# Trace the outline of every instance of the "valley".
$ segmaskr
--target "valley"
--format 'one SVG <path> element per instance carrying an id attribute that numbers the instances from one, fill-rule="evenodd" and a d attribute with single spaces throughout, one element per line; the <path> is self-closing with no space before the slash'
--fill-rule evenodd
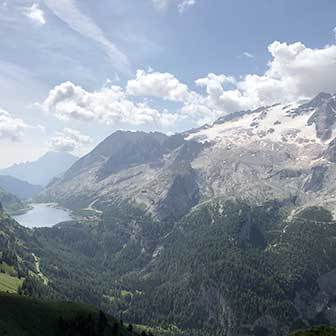
<path id="1" fill-rule="evenodd" d="M 323 121 L 336 111 L 332 107 L 336 96 L 321 94 L 303 105 L 272 106 L 230 116 L 186 133 L 169 136 L 160 133 L 118 132 L 112 134 L 33 198 L 39 202 L 56 202 L 72 213 L 43 204 L 33 204 L 33 210 L 14 219 L 28 228 L 23 228 L 4 214 L 2 226 L 2 287 L 37 298 L 45 298 L 92 304 L 114 316 L 122 316 L 125 321 L 152 330 L 158 335 L 257 335 L 286 335 L 298 329 L 336 324 L 336 292 L 334 285 L 336 265 L 335 182 L 336 167 L 333 158 L 334 142 L 333 133 Z M 275 129 L 271 132 L 266 131 L 271 124 Z M 302 125 L 294 131 L 294 125 Z"/>
<path id="2" fill-rule="evenodd" d="M 0 0 L 0 336 L 336 336 L 336 0 L 98 0 Z"/>

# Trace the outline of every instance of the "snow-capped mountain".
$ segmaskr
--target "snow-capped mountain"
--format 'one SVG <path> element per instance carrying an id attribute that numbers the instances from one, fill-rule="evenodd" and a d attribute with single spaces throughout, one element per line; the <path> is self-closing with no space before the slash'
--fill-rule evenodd
<path id="1" fill-rule="evenodd" d="M 158 218 L 179 218 L 189 212 L 192 207 L 216 197 L 233 197 L 256 203 L 271 199 L 293 202 L 296 206 L 316 204 L 336 205 L 336 168 L 334 164 L 336 155 L 336 95 L 321 93 L 311 101 L 288 104 L 279 104 L 250 111 L 239 112 L 222 117 L 210 125 L 169 137 L 160 133 L 118 132 L 113 134 L 86 156 L 78 161 L 65 175 L 63 179 L 50 186 L 43 195 L 44 199 L 53 200 L 72 207 L 85 207 L 101 199 L 107 200 L 124 199 L 143 205 Z"/>
<path id="2" fill-rule="evenodd" d="M 220 118 L 211 126 L 205 126 L 195 131 L 187 132 L 190 135 L 186 138 L 203 142 L 212 141 L 226 143 L 252 142 L 258 140 L 268 140 L 273 142 L 294 143 L 292 144 L 303 145 L 313 143 L 327 143 L 330 139 L 335 137 L 336 107 L 336 97 L 329 94 L 322 93 L 308 103 L 278 104 L 271 106 L 259 108 L 253 111 L 245 111 L 236 113 Z"/>

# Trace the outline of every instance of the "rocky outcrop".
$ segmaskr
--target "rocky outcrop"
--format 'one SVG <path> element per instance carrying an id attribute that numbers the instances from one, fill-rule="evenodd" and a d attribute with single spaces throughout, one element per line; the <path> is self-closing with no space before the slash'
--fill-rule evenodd
<path id="1" fill-rule="evenodd" d="M 178 173 L 174 177 L 167 193 L 165 197 L 159 202 L 157 210 L 159 218 L 164 221 L 167 220 L 175 221 L 179 219 L 188 213 L 194 205 L 195 206 L 198 202 L 200 197 L 199 188 L 196 179 L 196 174 L 194 170 L 188 165 L 185 167 L 181 165 Z"/>
<path id="2" fill-rule="evenodd" d="M 296 116 L 302 115 L 313 111 L 317 108 L 326 103 L 332 96 L 331 94 L 322 92 L 318 94 L 318 95 L 308 102 L 301 105 L 293 111 L 292 110 L 291 115 L 295 117 Z"/>
<path id="3" fill-rule="evenodd" d="M 336 163 L 336 138 L 329 143 L 328 147 L 323 154 L 323 158 L 324 158 L 333 163 Z"/>
<path id="4" fill-rule="evenodd" d="M 336 98 L 332 96 L 326 100 L 322 100 L 322 103 L 316 107 L 314 114 L 310 117 L 308 121 L 308 125 L 316 124 L 315 125 L 317 135 L 322 141 L 329 140 L 332 134 L 333 129 L 336 121 Z"/>
<path id="5" fill-rule="evenodd" d="M 323 186 L 324 178 L 327 171 L 327 167 L 325 166 L 317 166 L 312 168 L 312 172 L 311 175 L 305 184 L 303 189 L 307 192 L 307 191 L 316 192 L 321 190 Z"/>

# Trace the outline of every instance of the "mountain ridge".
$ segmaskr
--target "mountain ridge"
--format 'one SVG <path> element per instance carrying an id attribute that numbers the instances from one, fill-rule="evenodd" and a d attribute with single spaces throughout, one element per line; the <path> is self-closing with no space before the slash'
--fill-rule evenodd
<path id="1" fill-rule="evenodd" d="M 286 198 L 296 196 L 300 203 L 310 202 L 311 198 L 301 192 L 310 191 L 303 186 L 309 178 L 318 179 L 315 166 L 327 167 L 320 173 L 320 179 L 330 179 L 335 172 L 332 163 L 335 145 L 333 140 L 336 136 L 334 114 L 335 96 L 322 93 L 309 102 L 301 105 L 296 104 L 276 105 L 261 108 L 251 111 L 239 112 L 219 119 L 212 124 L 187 132 L 169 137 L 159 133 L 125 132 L 118 131 L 106 139 L 91 152 L 79 161 L 60 179 L 56 181 L 42 194 L 41 199 L 55 200 L 66 206 L 68 202 L 66 194 L 69 190 L 69 200 L 76 198 L 79 205 L 85 207 L 98 198 L 105 198 L 107 194 L 145 204 L 149 211 L 158 216 L 161 205 L 173 185 L 179 169 L 172 168 L 184 162 L 185 167 L 189 166 L 200 191 L 200 200 L 220 195 L 243 195 L 252 202 L 269 198 Z M 291 178 L 277 180 L 279 171 L 294 171 Z M 151 154 L 148 148 L 158 148 Z M 244 185 L 245 193 L 238 192 Z M 259 189 L 252 186 L 257 181 Z M 224 188 L 220 191 L 219 184 Z M 322 194 L 321 201 L 326 197 Z M 169 141 L 173 145 L 166 145 Z"/>
<path id="2" fill-rule="evenodd" d="M 78 158 L 69 153 L 61 152 L 47 152 L 41 157 L 35 161 L 16 164 L 6 168 L 0 170 L 0 175 L 8 175 L 13 177 L 27 182 L 31 184 L 36 185 L 46 186 L 53 178 L 58 176 L 66 171 Z"/>
<path id="3" fill-rule="evenodd" d="M 21 199 L 21 200 L 30 199 L 37 194 L 42 191 L 42 187 L 38 185 L 33 185 L 29 183 L 7 175 L 0 175 L 0 187 L 6 191 L 15 195 Z"/>

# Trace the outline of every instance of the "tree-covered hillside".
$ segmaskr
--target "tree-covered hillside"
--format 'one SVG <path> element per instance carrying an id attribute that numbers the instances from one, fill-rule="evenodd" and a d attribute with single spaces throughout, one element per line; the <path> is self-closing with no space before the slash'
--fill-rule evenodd
<path id="1" fill-rule="evenodd" d="M 24 210 L 26 206 L 23 201 L 13 194 L 6 191 L 0 187 L 0 201 L 2 205 L 6 210 L 12 213 L 14 213 L 19 212 Z"/>
<path id="2" fill-rule="evenodd" d="M 48 302 L 11 294 L 0 293 L 0 335 L 5 336 L 108 336 L 128 336 L 137 335 L 133 330 L 132 325 L 123 325 L 123 322 L 106 315 L 92 306 L 71 303 L 59 302 Z M 146 336 L 146 333 L 141 334 Z"/>
<path id="3" fill-rule="evenodd" d="M 37 243 L 32 250 L 40 258 L 40 270 L 47 277 L 50 290 L 64 299 L 94 304 L 112 314 L 123 314 L 125 320 L 141 325 L 161 326 L 166 331 L 173 330 L 173 334 L 202 335 L 282 335 L 299 328 L 322 324 L 332 324 L 336 322 L 330 311 L 335 306 L 336 292 L 334 286 L 336 262 L 336 226 L 329 211 L 316 206 L 293 212 L 291 203 L 274 201 L 257 206 L 252 206 L 242 201 L 226 200 L 219 198 L 197 206 L 178 222 L 158 222 L 142 209 L 130 203 L 98 203 L 103 211 L 100 221 L 63 224 L 59 227 L 34 230 L 32 237 Z"/>

